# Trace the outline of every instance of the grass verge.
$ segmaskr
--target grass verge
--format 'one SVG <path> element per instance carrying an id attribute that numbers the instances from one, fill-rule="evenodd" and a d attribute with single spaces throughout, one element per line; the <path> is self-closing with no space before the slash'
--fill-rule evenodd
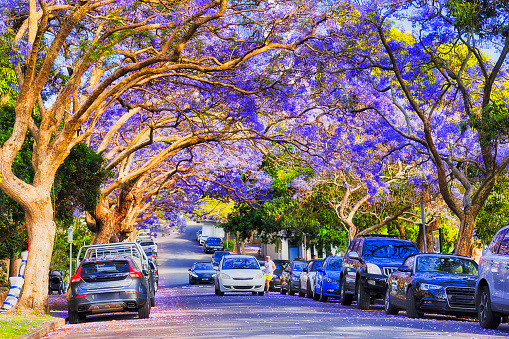
<path id="1" fill-rule="evenodd" d="M 9 313 L 0 315 L 0 339 L 15 338 L 36 329 L 41 326 L 45 323 L 55 318 L 46 314 L 36 314 L 28 312 L 19 313 Z"/>

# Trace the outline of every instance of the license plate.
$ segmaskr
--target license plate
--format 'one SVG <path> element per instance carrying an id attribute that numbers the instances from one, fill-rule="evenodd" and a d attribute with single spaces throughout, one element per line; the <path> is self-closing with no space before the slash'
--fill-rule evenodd
<path id="1" fill-rule="evenodd" d="M 203 278 L 200 280 L 210 280 L 207 278 Z"/>

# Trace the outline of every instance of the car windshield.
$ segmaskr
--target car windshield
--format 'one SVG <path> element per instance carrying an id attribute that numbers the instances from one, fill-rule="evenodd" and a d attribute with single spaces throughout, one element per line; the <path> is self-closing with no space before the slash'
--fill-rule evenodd
<path id="1" fill-rule="evenodd" d="M 255 258 L 236 258 L 231 257 L 223 259 L 222 269 L 224 270 L 233 269 L 260 269 L 260 266 L 258 262 Z"/>
<path id="2" fill-rule="evenodd" d="M 328 259 L 326 265 L 326 270 L 331 271 L 340 271 L 342 267 L 342 259 L 340 258 L 335 258 L 333 259 Z"/>
<path id="3" fill-rule="evenodd" d="M 305 268 L 307 267 L 308 263 L 304 261 L 296 261 L 294 262 L 293 263 L 293 270 L 296 271 L 302 271 L 304 267 Z"/>
<path id="4" fill-rule="evenodd" d="M 290 262 L 282 262 L 274 261 L 275 267 L 276 265 L 276 270 L 283 270 L 288 267 L 289 263 Z"/>
<path id="5" fill-rule="evenodd" d="M 414 253 L 418 253 L 418 249 L 414 244 L 407 242 L 392 240 L 382 239 L 384 240 L 366 240 L 363 250 L 362 256 L 369 258 L 371 257 L 376 258 L 384 258 L 405 259 L 409 255 Z"/>
<path id="6" fill-rule="evenodd" d="M 126 261 L 99 261 L 92 263 L 84 263 L 81 268 L 81 276 L 84 277 L 94 276 L 107 274 L 126 273 L 130 272 L 129 263 Z"/>
<path id="7" fill-rule="evenodd" d="M 477 276 L 478 272 L 477 263 L 472 260 L 464 258 L 451 257 L 429 256 L 419 256 L 417 263 L 417 272 L 434 272 L 444 274 L 460 274 L 473 275 Z"/>
<path id="8" fill-rule="evenodd" d="M 210 263 L 197 263 L 199 264 L 195 264 L 194 269 L 197 270 L 212 270 L 214 269 L 212 264 Z"/>
<path id="9" fill-rule="evenodd" d="M 207 238 L 207 243 L 221 243 L 221 239 L 219 238 L 209 238 L 211 237 Z"/>
<path id="10" fill-rule="evenodd" d="M 228 254 L 230 253 L 228 252 L 217 251 L 214 253 L 214 257 L 219 258 Z"/>

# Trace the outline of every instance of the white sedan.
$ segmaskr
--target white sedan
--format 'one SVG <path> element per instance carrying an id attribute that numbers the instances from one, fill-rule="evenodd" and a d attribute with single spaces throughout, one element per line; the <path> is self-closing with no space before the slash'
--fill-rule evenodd
<path id="1" fill-rule="evenodd" d="M 265 281 L 258 261 L 254 256 L 248 255 L 229 255 L 223 257 L 218 267 L 215 282 L 215 294 L 221 296 L 226 292 L 251 292 L 254 294 L 263 295 L 264 293 Z"/>

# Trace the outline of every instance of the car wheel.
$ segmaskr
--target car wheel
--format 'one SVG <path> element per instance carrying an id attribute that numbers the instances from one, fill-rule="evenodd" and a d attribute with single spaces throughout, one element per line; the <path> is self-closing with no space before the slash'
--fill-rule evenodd
<path id="1" fill-rule="evenodd" d="M 311 286 L 309 282 L 309 280 L 307 284 L 306 297 L 308 298 L 312 298 L 313 296 L 313 294 L 311 290 Z"/>
<path id="2" fill-rule="evenodd" d="M 263 296 L 264 295 L 264 291 L 260 292 L 258 292 L 259 297 L 260 296 Z"/>
<path id="3" fill-rule="evenodd" d="M 390 301 L 390 290 L 388 286 L 387 286 L 385 295 L 384 304 L 384 310 L 387 315 L 397 315 L 399 311 L 399 309 L 395 307 L 394 306 Z"/>
<path id="4" fill-rule="evenodd" d="M 155 307 L 155 297 L 151 297 L 150 300 L 150 305 L 151 307 Z"/>
<path id="5" fill-rule="evenodd" d="M 68 315 L 69 323 L 72 324 L 76 324 L 80 323 L 81 319 L 79 316 L 78 312 L 74 311 L 72 311 L 68 310 Z"/>
<path id="6" fill-rule="evenodd" d="M 328 297 L 323 294 L 323 283 L 320 287 L 320 291 L 319 300 L 321 302 L 327 302 L 328 298 Z"/>
<path id="7" fill-rule="evenodd" d="M 303 297 L 307 294 L 304 292 L 303 292 L 301 288 L 299 288 L 299 297 Z"/>
<path id="8" fill-rule="evenodd" d="M 283 290 L 283 285 L 281 284 L 280 290 L 280 294 L 285 295 L 286 294 L 286 290 L 284 288 Z"/>
<path id="9" fill-rule="evenodd" d="M 353 295 L 346 292 L 346 275 L 341 278 L 340 289 L 340 304 L 346 306 L 351 305 L 353 300 Z"/>
<path id="10" fill-rule="evenodd" d="M 497 329 L 501 321 L 501 316 L 497 313 L 492 311 L 491 305 L 491 301 L 490 292 L 488 286 L 484 286 L 481 290 L 480 301 L 478 307 L 478 315 L 479 323 L 482 328 L 489 329 Z"/>
<path id="11" fill-rule="evenodd" d="M 288 289 L 288 295 L 289 295 L 293 296 L 295 293 L 296 292 L 292 290 L 291 284 L 289 284 Z"/>
<path id="12" fill-rule="evenodd" d="M 316 288 L 316 284 L 315 287 L 313 291 L 313 300 L 318 301 L 320 296 L 319 295 L 318 293 L 317 295 Z"/>
<path id="13" fill-rule="evenodd" d="M 196 284 L 195 283 L 190 277 L 189 282 L 189 284 L 192 285 Z"/>
<path id="14" fill-rule="evenodd" d="M 408 318 L 421 318 L 423 315 L 423 313 L 417 311 L 416 306 L 414 293 L 412 288 L 411 285 L 408 289 L 406 296 L 406 313 Z"/>
<path id="15" fill-rule="evenodd" d="M 147 301 L 143 306 L 138 309 L 138 315 L 140 319 L 145 319 L 149 318 L 150 312 L 150 301 Z"/>
<path id="16" fill-rule="evenodd" d="M 215 294 L 216 296 L 220 294 L 219 293 L 218 294 L 219 290 L 217 286 L 218 285 L 215 285 L 214 292 L 215 290 Z"/>
<path id="17" fill-rule="evenodd" d="M 370 303 L 370 297 L 369 293 L 367 293 L 361 285 L 360 280 L 358 280 L 356 284 L 356 289 L 357 305 L 357 309 L 364 310 L 365 310 L 369 309 Z"/>

